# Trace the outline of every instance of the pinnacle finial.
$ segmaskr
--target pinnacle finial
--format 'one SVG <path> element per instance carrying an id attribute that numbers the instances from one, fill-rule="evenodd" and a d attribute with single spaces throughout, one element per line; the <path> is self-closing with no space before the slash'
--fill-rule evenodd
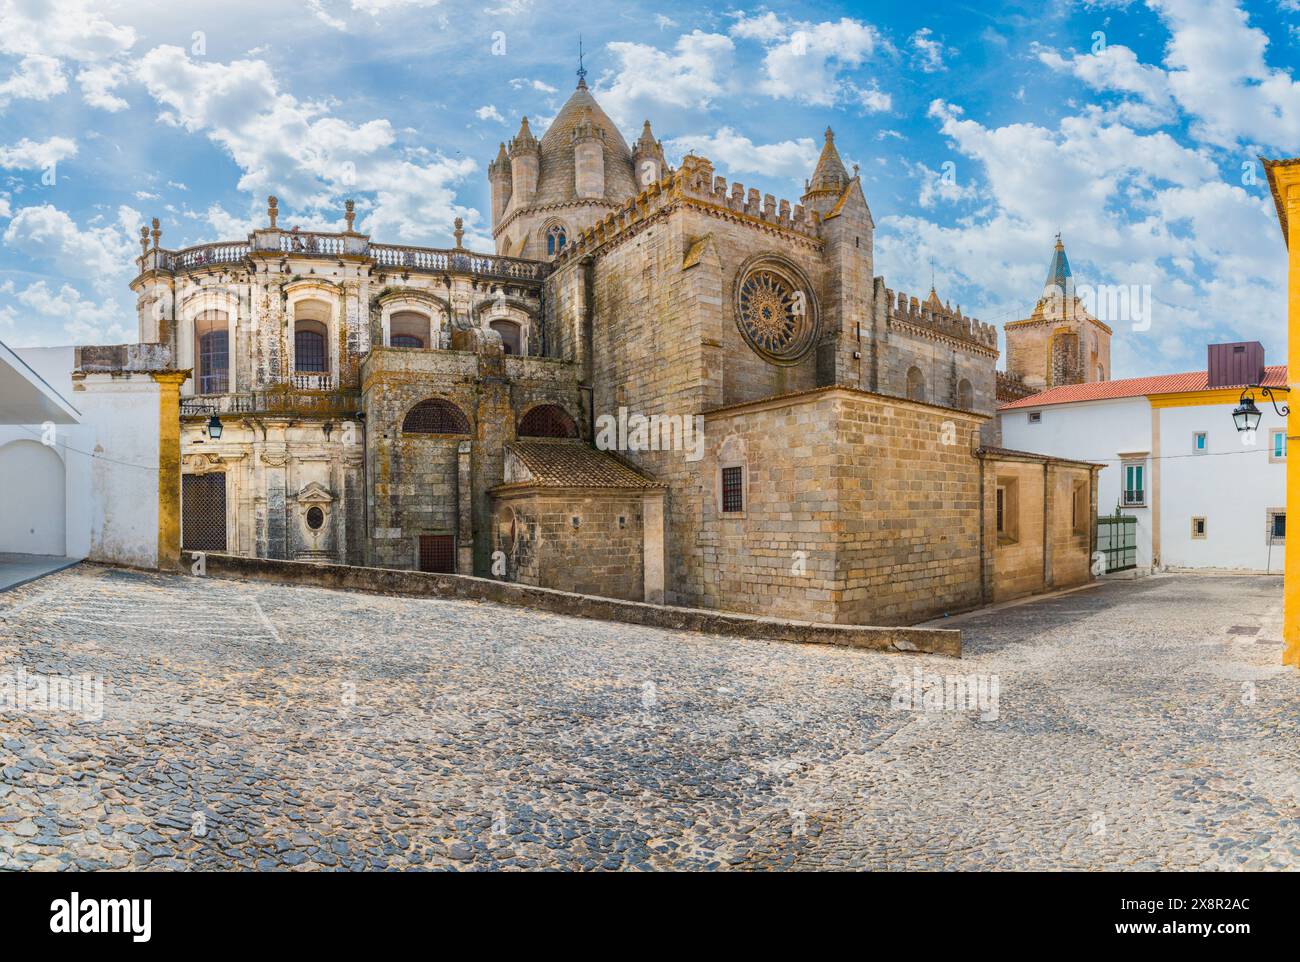
<path id="1" fill-rule="evenodd" d="M 579 67 L 577 71 L 578 83 L 578 88 L 586 88 L 585 76 L 587 72 L 584 65 L 584 57 L 583 50 L 582 37 L 580 34 L 579 41 Z"/>
<path id="2" fill-rule="evenodd" d="M 834 134 L 832 128 L 828 126 L 825 131 L 825 140 L 828 142 L 833 142 L 834 138 Z"/>
<path id="3" fill-rule="evenodd" d="M 1056 239 L 1055 243 L 1056 249 L 1063 250 L 1064 247 L 1062 239 L 1062 234 L 1058 231 L 1056 235 Z"/>

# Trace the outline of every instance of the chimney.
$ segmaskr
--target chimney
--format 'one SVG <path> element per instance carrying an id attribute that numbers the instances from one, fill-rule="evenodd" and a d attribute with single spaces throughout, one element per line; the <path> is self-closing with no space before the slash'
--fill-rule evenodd
<path id="1" fill-rule="evenodd" d="M 1208 388 L 1231 387 L 1261 384 L 1265 375 L 1264 347 L 1259 341 L 1207 345 Z"/>

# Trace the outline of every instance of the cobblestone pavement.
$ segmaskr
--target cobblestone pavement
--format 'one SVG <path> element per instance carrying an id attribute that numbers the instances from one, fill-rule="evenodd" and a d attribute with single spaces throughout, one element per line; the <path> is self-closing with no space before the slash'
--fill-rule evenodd
<path id="1" fill-rule="evenodd" d="M 0 710 L 0 868 L 340 869 L 431 868 L 995 868 L 1300 868 L 1300 673 L 1279 666 L 1281 579 L 1175 576 L 1109 584 L 962 619 L 968 657 L 957 660 L 717 638 L 574 619 L 510 608 L 134 573 L 82 565 L 0 595 L 0 676 L 92 675 L 103 678 L 103 713 Z M 943 676 L 958 676 L 987 697 L 973 708 L 934 704 Z M 902 705 L 914 682 L 930 688 L 930 711 Z"/>

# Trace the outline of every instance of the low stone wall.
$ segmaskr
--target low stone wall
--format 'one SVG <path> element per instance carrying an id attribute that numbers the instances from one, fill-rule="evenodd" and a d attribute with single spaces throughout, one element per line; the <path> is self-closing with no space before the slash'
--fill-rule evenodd
<path id="1" fill-rule="evenodd" d="M 829 644 L 886 651 L 927 653 L 961 657 L 961 634 L 959 630 L 926 628 L 856 626 L 794 621 L 604 598 L 475 577 L 399 570 L 238 557 L 211 553 L 206 555 L 206 574 L 210 577 L 278 582 L 392 595 L 482 601 L 533 608 L 557 614 L 718 635 L 817 644 Z"/>

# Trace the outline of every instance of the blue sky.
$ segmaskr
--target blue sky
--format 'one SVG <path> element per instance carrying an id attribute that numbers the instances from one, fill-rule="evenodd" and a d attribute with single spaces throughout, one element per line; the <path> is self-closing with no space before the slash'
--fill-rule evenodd
<path id="1" fill-rule="evenodd" d="M 470 245 L 490 250 L 486 166 L 526 113 L 539 134 L 573 89 L 578 34 L 585 39 L 589 85 L 631 142 L 648 116 L 674 164 L 688 149 L 709 156 L 727 177 L 795 201 L 830 124 L 846 162 L 859 164 L 877 225 L 876 269 L 892 287 L 924 296 L 933 270 L 940 296 L 997 326 L 1028 313 L 1044 280 L 1055 232 L 1062 231 L 1077 279 L 1094 284 L 1150 285 L 1155 307 L 1148 331 L 1114 323 L 1113 374 L 1118 377 L 1203 367 L 1206 342 L 1259 338 L 1273 363 L 1285 360 L 1284 248 L 1257 155 L 1300 155 L 1300 0 L 1150 0 L 1142 2 L 782 4 L 701 9 L 702 4 L 617 2 L 579 5 L 528 0 L 464 4 L 441 0 L 228 0 L 222 3 L 0 0 L 0 338 L 14 346 L 134 340 L 137 333 L 131 280 L 139 226 L 158 215 L 166 248 L 240 237 L 263 219 L 267 193 L 281 197 L 282 224 L 341 230 L 343 198 L 356 198 L 360 227 L 381 241 L 450 246 L 452 218 L 465 217 Z"/>

